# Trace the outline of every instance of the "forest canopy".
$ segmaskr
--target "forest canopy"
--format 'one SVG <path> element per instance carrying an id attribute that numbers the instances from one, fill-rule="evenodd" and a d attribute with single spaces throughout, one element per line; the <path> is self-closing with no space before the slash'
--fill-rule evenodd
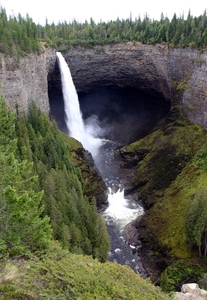
<path id="1" fill-rule="evenodd" d="M 1 255 L 22 255 L 29 251 L 38 251 L 47 248 L 52 239 L 58 240 L 63 247 L 73 253 L 91 255 L 103 262 L 107 259 L 109 248 L 109 237 L 102 217 L 97 211 L 95 198 L 89 200 L 84 193 L 84 182 L 80 169 L 75 168 L 71 160 L 68 145 L 65 141 L 66 137 L 58 129 L 55 123 L 51 122 L 46 114 L 42 113 L 33 102 L 30 107 L 28 116 L 20 116 L 18 111 L 9 112 L 8 107 L 1 94 L 0 99 L 0 205 L 0 249 Z"/>
<path id="2" fill-rule="evenodd" d="M 47 18 L 44 26 L 39 24 L 35 24 L 30 16 L 22 17 L 20 13 L 16 16 L 7 16 L 6 10 L 0 6 L 0 51 L 10 55 L 24 55 L 31 52 L 41 53 L 41 42 L 46 46 L 51 46 L 61 51 L 69 49 L 71 45 L 81 45 L 86 47 L 111 43 L 134 41 L 140 42 L 146 44 L 166 44 L 172 47 L 188 47 L 197 48 L 202 51 L 207 45 L 207 17 L 206 10 L 199 17 L 193 17 L 189 11 L 187 18 L 174 14 L 172 20 L 162 14 L 159 20 L 151 20 L 147 14 L 142 20 L 139 16 L 133 20 L 131 17 L 125 20 L 118 18 L 114 21 L 96 23 L 92 18 L 88 21 L 81 23 L 74 20 L 71 22 L 48 23 Z"/>

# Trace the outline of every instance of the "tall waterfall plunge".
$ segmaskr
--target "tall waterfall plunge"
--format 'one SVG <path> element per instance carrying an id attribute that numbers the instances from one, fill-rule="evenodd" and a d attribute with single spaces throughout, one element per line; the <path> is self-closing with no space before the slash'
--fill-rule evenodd
<path id="1" fill-rule="evenodd" d="M 64 58 L 60 52 L 56 53 L 58 60 L 61 75 L 62 89 L 63 96 L 64 100 L 65 116 L 65 120 L 68 131 L 70 136 L 75 138 L 82 143 L 85 149 L 91 152 L 94 159 L 98 152 L 98 150 L 102 142 L 102 140 L 96 137 L 96 136 L 100 129 L 96 123 L 92 120 L 92 125 L 90 122 L 86 127 L 84 124 L 81 113 L 77 94 L 69 68 Z"/>
<path id="2" fill-rule="evenodd" d="M 99 138 L 98 135 L 102 131 L 93 120 L 89 120 L 87 127 L 83 121 L 78 99 L 78 96 L 67 64 L 61 53 L 57 51 L 57 56 L 61 75 L 62 89 L 65 111 L 65 120 L 67 127 L 70 136 L 75 138 L 81 142 L 84 148 L 90 151 L 95 160 L 96 164 L 106 183 L 109 188 L 109 197 L 108 195 L 109 206 L 103 214 L 108 230 L 109 234 L 111 237 L 111 250 L 109 258 L 110 261 L 114 261 L 124 265 L 129 265 L 135 272 L 144 274 L 141 262 L 138 256 L 133 255 L 129 246 L 125 242 L 125 238 L 123 230 L 126 225 L 143 213 L 143 208 L 134 201 L 130 201 L 124 198 L 124 191 L 118 190 L 115 194 L 112 187 L 121 185 L 121 179 L 113 176 L 112 174 L 108 174 L 104 170 L 105 165 L 110 164 L 113 169 L 113 164 L 110 160 L 111 151 L 114 151 L 106 144 L 111 142 Z M 103 156 L 102 163 L 99 160 L 99 156 Z"/>

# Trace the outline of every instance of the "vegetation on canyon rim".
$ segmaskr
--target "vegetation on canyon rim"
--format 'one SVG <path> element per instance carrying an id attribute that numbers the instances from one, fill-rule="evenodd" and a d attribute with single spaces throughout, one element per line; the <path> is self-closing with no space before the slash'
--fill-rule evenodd
<path id="1" fill-rule="evenodd" d="M 61 51 L 66 50 L 72 45 L 78 45 L 87 46 L 100 45 L 125 41 L 137 41 L 146 44 L 166 44 L 172 47 L 194 47 L 203 50 L 207 44 L 207 18 L 206 11 L 198 17 L 192 17 L 190 10 L 186 20 L 183 16 L 177 17 L 175 13 L 171 21 L 162 14 L 159 21 L 150 19 L 146 13 L 142 21 L 139 15 L 134 21 L 130 18 L 125 20 L 119 18 L 115 21 L 95 23 L 91 17 L 90 22 L 80 23 L 75 20 L 71 23 L 63 22 L 48 24 L 47 19 L 45 26 L 35 24 L 29 16 L 23 17 L 19 14 L 16 16 L 7 16 L 5 9 L 1 7 L 0 10 L 0 51 L 11 55 L 15 55 L 18 63 L 19 56 L 24 55 L 29 52 L 41 53 L 41 42 L 44 42 L 46 46 L 52 46 Z"/>
<path id="2" fill-rule="evenodd" d="M 73 300 L 78 299 L 98 299 L 102 300 L 119 299 L 127 300 L 129 298 L 133 300 L 138 299 L 148 300 L 155 299 L 170 299 L 170 297 L 163 293 L 159 288 L 152 285 L 149 280 L 145 280 L 133 272 L 129 267 L 107 262 L 103 264 L 87 256 L 72 254 L 67 251 L 60 248 L 57 244 L 51 243 L 49 247 L 45 253 L 37 256 L 31 255 L 29 260 L 21 259 L 1 261 L 1 268 L 0 287 L 1 297 L 3 300 L 16 299 L 22 300 L 31 299 L 69 299 Z"/>

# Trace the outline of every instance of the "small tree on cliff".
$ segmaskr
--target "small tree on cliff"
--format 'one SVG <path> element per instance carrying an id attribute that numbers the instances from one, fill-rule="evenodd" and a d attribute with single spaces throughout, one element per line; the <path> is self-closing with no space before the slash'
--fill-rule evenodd
<path id="1" fill-rule="evenodd" d="M 188 240 L 190 244 L 190 249 L 193 243 L 195 243 L 199 248 L 199 258 L 203 254 L 205 257 L 207 253 L 207 191 L 206 189 L 202 189 L 198 191 L 197 192 L 193 199 L 189 201 L 186 207 L 185 220 L 184 218 L 185 224 L 185 231 L 187 239 Z"/>
<path id="2" fill-rule="evenodd" d="M 32 163 L 29 163 L 25 160 L 20 162 L 16 159 L 17 141 L 15 137 L 15 120 L 16 116 L 15 112 L 9 113 L 7 105 L 1 95 L 0 98 L 0 249 L 1 253 L 21 254 L 28 250 L 36 250 L 46 247 L 51 237 L 51 230 L 48 217 L 41 218 L 43 207 L 40 206 L 40 202 L 42 197 L 42 192 L 35 193 L 33 189 L 33 183 L 36 181 L 37 177 L 32 175 Z"/>

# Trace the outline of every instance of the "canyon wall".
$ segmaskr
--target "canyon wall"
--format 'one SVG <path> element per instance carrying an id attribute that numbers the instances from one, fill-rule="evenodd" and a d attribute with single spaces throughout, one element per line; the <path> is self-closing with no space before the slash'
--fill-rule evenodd
<path id="1" fill-rule="evenodd" d="M 182 108 L 185 113 L 191 122 L 200 124 L 207 129 L 207 118 L 206 114 L 207 108 L 207 52 L 201 53 L 197 50 L 188 48 L 184 49 L 174 49 L 170 48 L 166 45 L 144 45 L 140 43 L 127 42 L 123 43 L 100 46 L 96 46 L 92 48 L 72 47 L 63 54 L 71 70 L 75 85 L 79 92 L 83 91 L 86 92 L 97 88 L 95 87 L 111 85 L 125 87 L 135 87 L 159 98 L 166 101 L 170 101 L 172 93 L 181 90 L 183 94 L 181 101 Z M 30 54 L 17 61 L 13 58 L 0 54 L 0 80 L 5 98 L 12 108 L 18 103 L 20 110 L 27 110 L 29 104 L 33 99 L 43 111 L 49 112 L 48 85 L 53 85 L 60 89 L 60 77 L 54 49 L 43 49 L 41 55 Z"/>
<path id="2" fill-rule="evenodd" d="M 9 104 L 10 109 L 14 109 L 17 103 L 20 111 L 27 111 L 29 104 L 34 100 L 39 108 L 40 107 L 42 111 L 49 113 L 48 87 L 47 78 L 48 73 L 55 63 L 56 56 L 55 55 L 55 50 L 49 49 L 42 49 L 43 50 L 40 55 L 34 54 L 29 54 L 19 59 L 15 57 L 10 57 L 0 53 L 0 82 L 2 86 L 1 91 L 4 95 L 6 100 Z"/>
<path id="3" fill-rule="evenodd" d="M 85 91 L 96 88 L 97 86 L 110 85 L 118 85 L 124 87 L 135 87 L 149 94 L 157 96 L 167 101 L 171 100 L 172 93 L 179 91 L 184 92 L 180 103 L 189 120 L 194 123 L 198 123 L 207 129 L 207 119 L 206 115 L 207 107 L 207 52 L 202 54 L 197 50 L 188 48 L 186 49 L 174 49 L 170 48 L 166 45 L 144 45 L 140 43 L 135 43 L 129 42 L 111 45 L 98 46 L 88 49 L 84 49 L 80 47 L 71 49 L 64 55 L 70 67 L 73 78 L 78 91 Z"/>

